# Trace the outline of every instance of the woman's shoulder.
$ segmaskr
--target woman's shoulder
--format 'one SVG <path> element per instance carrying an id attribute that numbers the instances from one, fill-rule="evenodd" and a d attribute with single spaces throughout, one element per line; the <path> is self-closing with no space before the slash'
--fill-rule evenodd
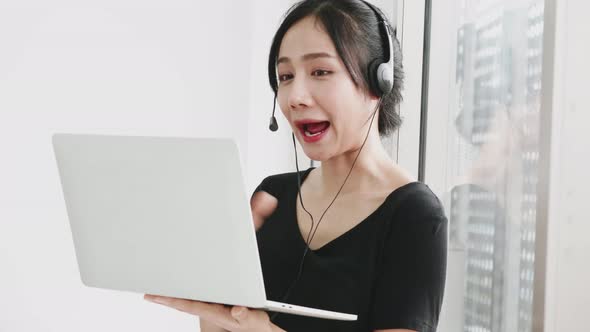
<path id="1" fill-rule="evenodd" d="M 254 191 L 254 193 L 261 191 L 265 191 L 275 197 L 279 198 L 287 187 L 291 185 L 297 185 L 297 172 L 284 172 L 286 173 L 281 173 L 270 175 L 264 178 Z M 300 178 L 303 178 L 311 169 L 299 171 Z"/>
<path id="2" fill-rule="evenodd" d="M 407 222 L 417 222 L 425 220 L 433 220 L 446 221 L 444 207 L 440 199 L 431 189 L 428 185 L 420 181 L 414 181 L 406 184 L 395 190 L 392 194 L 390 205 L 392 210 L 392 214 L 395 220 Z"/>
<path id="3" fill-rule="evenodd" d="M 397 243 L 403 246 L 412 243 L 423 243 L 435 241 L 446 241 L 444 235 L 448 226 L 448 220 L 445 214 L 443 204 L 429 186 L 422 182 L 418 181 L 413 181 L 402 186 L 392 193 L 388 199 L 388 213 L 384 216 L 383 233 L 386 242 Z"/>
<path id="4" fill-rule="evenodd" d="M 297 177 L 297 172 L 286 172 L 282 173 L 279 173 L 266 176 L 263 181 L 271 181 L 280 182 L 291 181 Z M 306 169 L 308 170 L 302 170 L 299 172 L 300 176 L 304 176 L 305 173 L 311 169 Z"/>

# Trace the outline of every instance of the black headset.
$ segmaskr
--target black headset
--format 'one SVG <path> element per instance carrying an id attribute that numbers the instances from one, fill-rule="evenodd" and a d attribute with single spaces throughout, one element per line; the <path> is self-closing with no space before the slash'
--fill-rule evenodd
<path id="1" fill-rule="evenodd" d="M 295 150 L 295 158 L 297 170 L 298 186 L 298 191 L 301 205 L 311 218 L 312 225 L 306 241 L 306 247 L 299 265 L 298 275 L 288 288 L 280 302 L 285 302 L 294 286 L 300 278 L 303 270 L 303 264 L 311 242 L 320 223 L 324 215 L 334 202 L 339 194 L 351 173 L 353 168 L 368 137 L 374 117 L 380 106 L 383 97 L 393 89 L 394 77 L 394 60 L 392 38 L 393 30 L 385 18 L 377 8 L 363 0 L 359 0 L 368 6 L 375 14 L 379 23 L 379 28 L 387 43 L 385 50 L 388 50 L 388 58 L 386 62 L 383 62 L 378 58 L 371 61 L 369 65 L 369 83 L 371 91 L 380 98 L 379 104 L 373 113 L 367 135 L 358 153 L 344 182 L 332 201 L 321 216 L 317 226 L 314 231 L 314 223 L 313 218 L 309 212 L 304 207 L 301 192 L 301 183 L 300 174 L 298 166 L 297 154 L 294 134 L 292 135 L 293 143 Z M 277 95 L 277 91 L 275 90 L 273 109 L 269 127 L 270 131 L 278 131 L 278 125 L 274 115 Z M 275 319 L 279 312 L 274 312 L 270 317 L 271 322 Z"/>
<path id="2" fill-rule="evenodd" d="M 388 58 L 386 62 L 381 62 L 381 59 L 377 58 L 370 62 L 368 71 L 369 77 L 369 85 L 371 90 L 377 97 L 382 97 L 388 93 L 393 89 L 394 81 L 394 61 L 392 35 L 394 32 L 390 25 L 385 18 L 377 8 L 371 4 L 363 0 L 359 0 L 366 4 L 375 14 L 379 23 L 379 29 L 387 44 L 384 49 L 388 51 Z M 277 92 L 275 91 L 272 114 L 270 120 L 269 129 L 274 132 L 278 130 L 278 124 L 274 115 L 276 106 Z"/>

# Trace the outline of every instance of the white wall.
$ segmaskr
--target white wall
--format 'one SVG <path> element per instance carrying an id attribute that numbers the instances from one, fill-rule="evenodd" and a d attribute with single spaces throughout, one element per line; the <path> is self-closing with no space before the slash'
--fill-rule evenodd
<path id="1" fill-rule="evenodd" d="M 77 1 L 54 0 L 10 1 L 0 0 L 0 331 L 197 331 L 197 320 L 188 315 L 145 302 L 140 294 L 130 294 L 85 288 L 79 280 L 69 227 L 49 136 L 56 131 L 143 135 L 190 136 L 234 136 L 240 143 L 250 191 L 264 175 L 280 170 L 292 170 L 290 140 L 286 130 L 275 136 L 266 130 L 271 110 L 271 95 L 266 79 L 266 60 L 271 34 L 277 26 L 286 1 L 182 1 L 97 0 Z"/>
<path id="2" fill-rule="evenodd" d="M 419 170 L 419 153 L 421 110 L 423 53 L 425 0 L 399 0 L 398 5 L 397 23 L 398 31 L 398 38 L 401 44 L 405 77 L 404 82 L 403 100 L 399 107 L 400 115 L 403 121 L 396 138 L 398 146 L 395 150 L 398 164 L 408 171 L 417 179 Z"/>
<path id="3" fill-rule="evenodd" d="M 265 176 L 272 174 L 295 171 L 295 161 L 290 126 L 283 116 L 277 102 L 275 115 L 280 129 L 276 132 L 272 132 L 268 129 L 274 97 L 272 90 L 269 85 L 267 68 L 269 51 L 272 39 L 282 20 L 283 14 L 294 2 L 287 0 L 276 1 L 260 0 L 251 1 L 253 10 L 252 35 L 250 50 L 251 62 L 250 83 L 250 115 L 248 125 L 248 156 L 247 163 L 249 178 L 249 187 L 252 192 Z M 302 149 L 298 146 L 299 165 L 300 169 L 306 169 L 309 165 L 309 159 L 303 156 Z"/>
<path id="4" fill-rule="evenodd" d="M 589 113 L 588 86 L 590 49 L 586 41 L 590 32 L 590 23 L 586 17 L 590 9 L 590 4 L 585 1 L 547 1 L 545 30 L 548 35 L 546 48 L 552 49 L 546 52 L 544 67 L 549 69 L 546 75 L 551 81 L 544 89 L 543 106 L 547 115 L 542 129 L 543 139 L 551 150 L 549 170 L 543 170 L 542 179 L 546 176 L 550 191 L 542 196 L 547 198 L 547 207 L 539 210 L 540 218 L 548 218 L 546 270 L 545 290 L 544 317 L 545 331 L 550 332 L 587 330 L 590 323 L 590 286 L 588 282 L 590 278 L 590 222 L 590 213 L 587 207 L 590 194 L 590 179 L 587 174 L 590 167 L 590 150 L 588 134 Z"/>

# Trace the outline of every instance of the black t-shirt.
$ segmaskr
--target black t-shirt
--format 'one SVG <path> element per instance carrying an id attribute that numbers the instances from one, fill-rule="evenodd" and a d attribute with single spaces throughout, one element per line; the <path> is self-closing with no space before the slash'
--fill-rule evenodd
<path id="1" fill-rule="evenodd" d="M 309 250 L 306 255 L 302 275 L 284 302 L 292 304 L 359 315 L 357 321 L 339 321 L 285 314 L 278 314 L 272 322 L 289 332 L 306 331 L 345 331 L 365 332 L 380 329 L 409 329 L 424 332 L 436 331 L 444 291 L 447 247 L 447 221 L 440 201 L 427 185 L 420 182 L 412 182 L 394 190 L 378 208 L 364 220 L 342 235 L 317 250 Z M 258 247 L 262 266 L 267 299 L 282 302 L 285 293 L 297 275 L 301 259 L 306 246 L 296 221 L 297 172 L 274 175 L 265 178 L 255 191 L 264 190 L 278 199 L 278 207 L 257 232 Z M 300 172 L 302 183 L 313 167 Z"/>

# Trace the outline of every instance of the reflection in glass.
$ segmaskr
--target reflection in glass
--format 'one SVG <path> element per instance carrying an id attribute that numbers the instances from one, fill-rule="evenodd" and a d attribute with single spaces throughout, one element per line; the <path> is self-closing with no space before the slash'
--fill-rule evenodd
<path id="1" fill-rule="evenodd" d="M 463 299 L 463 330 L 471 332 L 498 331 L 531 331 L 533 290 L 538 152 L 543 22 L 543 0 L 516 1 L 512 0 L 459 0 L 460 18 L 457 33 L 455 96 L 451 106 L 452 129 L 448 149 L 450 164 L 449 177 L 453 185 L 450 190 L 450 247 L 465 249 L 465 281 Z"/>

